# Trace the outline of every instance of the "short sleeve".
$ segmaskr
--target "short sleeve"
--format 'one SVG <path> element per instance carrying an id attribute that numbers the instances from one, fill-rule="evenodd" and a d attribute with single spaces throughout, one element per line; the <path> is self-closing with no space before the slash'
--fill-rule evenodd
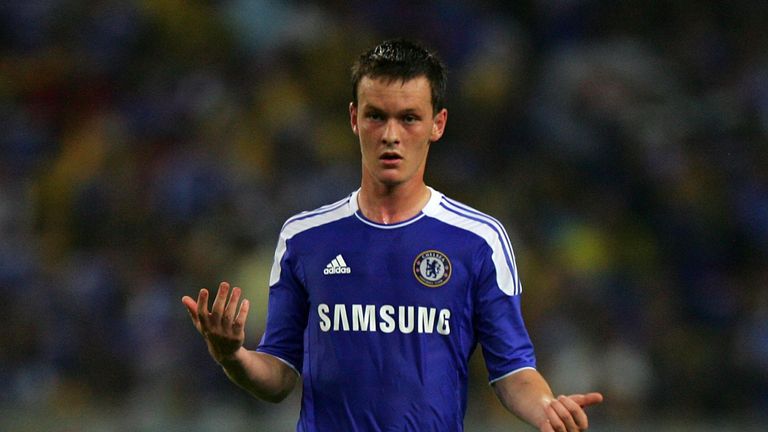
<path id="1" fill-rule="evenodd" d="M 498 271 L 495 267 L 500 260 L 493 260 L 491 247 L 485 247 L 478 254 L 476 260 L 479 270 L 476 276 L 474 325 L 482 350 L 491 383 L 523 368 L 536 368 L 536 363 L 534 350 L 521 313 L 521 297 L 520 290 L 504 289 L 498 286 L 499 280 L 496 276 Z M 516 267 L 502 270 L 510 270 L 514 276 L 513 280 L 519 280 Z M 507 294 L 513 291 L 517 294 Z"/>
<path id="2" fill-rule="evenodd" d="M 301 373 L 303 364 L 303 340 L 308 318 L 308 301 L 306 293 L 298 273 L 298 266 L 297 259 L 291 248 L 291 242 L 281 235 L 275 255 L 270 288 L 265 331 L 260 343 L 256 350 L 277 357 L 290 365 L 297 373 Z"/>

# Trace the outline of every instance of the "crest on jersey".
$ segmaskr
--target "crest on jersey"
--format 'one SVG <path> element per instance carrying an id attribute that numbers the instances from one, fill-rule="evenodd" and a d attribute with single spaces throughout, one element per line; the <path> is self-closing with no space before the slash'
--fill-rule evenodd
<path id="1" fill-rule="evenodd" d="M 439 287 L 445 284 L 451 278 L 452 268 L 449 258 L 443 253 L 436 250 L 428 250 L 419 254 L 414 261 L 413 266 L 414 275 L 419 282 L 428 287 L 433 288 Z"/>

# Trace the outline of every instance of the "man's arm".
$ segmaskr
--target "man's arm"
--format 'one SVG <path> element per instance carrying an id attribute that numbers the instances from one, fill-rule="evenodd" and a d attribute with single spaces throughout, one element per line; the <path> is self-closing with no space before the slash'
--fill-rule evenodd
<path id="1" fill-rule="evenodd" d="M 245 336 L 244 330 L 250 304 L 246 299 L 238 306 L 242 290 L 236 287 L 232 289 L 232 294 L 227 299 L 230 289 L 229 283 L 221 282 L 212 307 L 208 312 L 209 291 L 205 288 L 200 291 L 197 301 L 186 295 L 182 300 L 196 328 L 204 338 L 210 354 L 223 368 L 230 380 L 256 397 L 271 402 L 280 402 L 292 391 L 297 380 L 297 373 L 284 362 L 271 355 L 248 350 L 243 347 Z"/>
<path id="2" fill-rule="evenodd" d="M 230 380 L 256 397 L 269 402 L 278 403 L 285 399 L 295 386 L 298 375 L 292 368 L 276 357 L 263 353 L 248 350 L 242 347 L 231 358 L 219 362 Z"/>
<path id="3" fill-rule="evenodd" d="M 555 398 L 548 384 L 541 374 L 533 369 L 523 369 L 498 381 L 493 384 L 494 391 L 506 409 L 530 424 L 538 428 L 540 432 L 573 432 L 586 430 L 588 426 L 588 418 L 583 408 L 602 402 L 603 398 L 600 393 L 590 393 L 582 395 L 559 396 Z"/>

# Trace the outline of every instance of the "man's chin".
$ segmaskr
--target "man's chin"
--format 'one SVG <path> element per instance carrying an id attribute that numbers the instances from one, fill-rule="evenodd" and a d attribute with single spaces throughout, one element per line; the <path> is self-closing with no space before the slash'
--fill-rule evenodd
<path id="1" fill-rule="evenodd" d="M 379 182 L 385 185 L 390 185 L 394 186 L 400 184 L 404 182 L 403 176 L 398 170 L 394 169 L 385 169 L 378 172 L 376 177 Z"/>

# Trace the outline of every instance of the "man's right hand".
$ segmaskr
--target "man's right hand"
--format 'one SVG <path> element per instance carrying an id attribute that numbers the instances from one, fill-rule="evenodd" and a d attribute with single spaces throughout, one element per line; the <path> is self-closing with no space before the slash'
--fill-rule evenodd
<path id="1" fill-rule="evenodd" d="M 227 282 L 221 282 L 210 312 L 208 309 L 209 291 L 204 288 L 200 290 L 197 300 L 185 295 L 182 300 L 196 329 L 202 334 L 212 357 L 219 363 L 233 359 L 236 353 L 243 345 L 245 338 L 245 325 L 250 305 L 248 300 L 244 300 L 238 305 L 243 290 L 235 286 L 229 296 L 230 286 Z"/>

